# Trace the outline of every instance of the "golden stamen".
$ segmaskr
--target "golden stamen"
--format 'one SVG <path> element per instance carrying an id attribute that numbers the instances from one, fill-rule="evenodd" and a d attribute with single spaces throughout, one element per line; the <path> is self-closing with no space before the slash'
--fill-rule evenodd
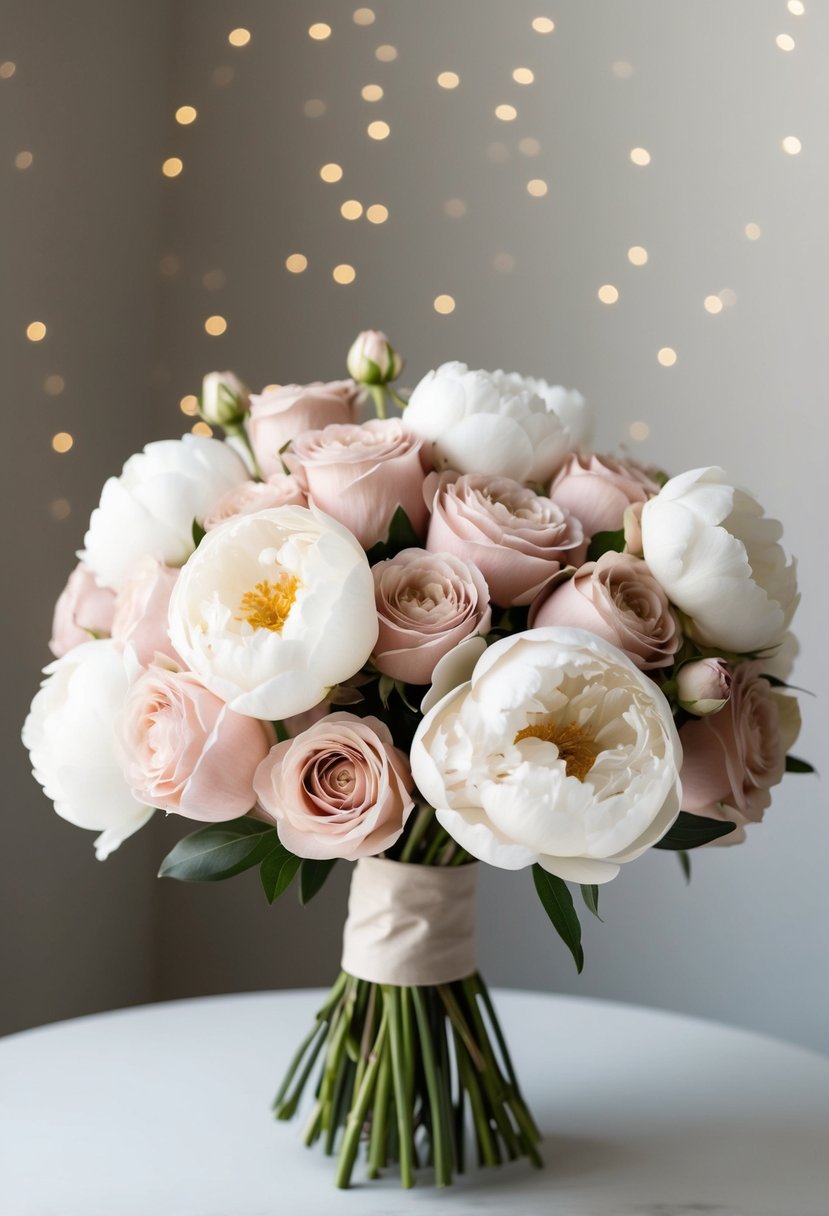
<path id="1" fill-rule="evenodd" d="M 560 758 L 564 760 L 566 776 L 574 776 L 583 782 L 595 763 L 599 750 L 594 740 L 580 727 L 573 723 L 561 725 L 551 721 L 528 726 L 517 733 L 513 741 L 515 745 L 522 740 L 531 737 L 554 743 L 558 750 Z"/>
<path id="2" fill-rule="evenodd" d="M 278 583 L 272 583 L 267 579 L 256 584 L 255 588 L 243 595 L 240 603 L 241 615 L 235 619 L 245 620 L 255 629 L 264 628 L 274 632 L 281 632 L 293 606 L 300 583 L 299 579 L 292 575 L 284 574 Z"/>

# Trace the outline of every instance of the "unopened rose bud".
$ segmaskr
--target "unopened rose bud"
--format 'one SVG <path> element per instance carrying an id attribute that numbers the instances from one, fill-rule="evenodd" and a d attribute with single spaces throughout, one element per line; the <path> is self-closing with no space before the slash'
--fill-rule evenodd
<path id="1" fill-rule="evenodd" d="M 729 701 L 731 693 L 732 675 L 726 662 L 719 658 L 707 658 L 687 663 L 680 668 L 676 678 L 678 702 L 683 709 L 697 716 L 702 716 L 718 712 Z"/>
<path id="2" fill-rule="evenodd" d="M 201 416 L 209 424 L 225 428 L 238 426 L 250 408 L 249 391 L 245 384 L 231 371 L 212 372 L 204 376 L 200 405 Z"/>
<path id="3" fill-rule="evenodd" d="M 643 556 L 641 524 L 642 509 L 645 503 L 637 502 L 628 506 L 624 512 L 623 523 L 625 551 L 631 555 L 639 557 Z"/>
<path id="4" fill-rule="evenodd" d="M 354 381 L 366 385 L 384 385 L 397 378 L 403 368 L 403 361 L 391 345 L 383 331 L 368 330 L 360 333 L 350 349 L 347 358 L 347 370 Z"/>

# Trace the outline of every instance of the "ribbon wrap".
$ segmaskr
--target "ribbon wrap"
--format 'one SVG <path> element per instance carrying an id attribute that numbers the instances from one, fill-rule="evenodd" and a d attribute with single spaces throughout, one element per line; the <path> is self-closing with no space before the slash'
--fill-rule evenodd
<path id="1" fill-rule="evenodd" d="M 443 867 L 401 863 L 381 858 L 363 858 L 357 862 L 351 881 L 348 910 L 343 939 L 342 969 L 352 975 L 370 982 L 400 986 L 434 986 L 467 977 L 475 971 L 475 900 L 478 866 Z"/>

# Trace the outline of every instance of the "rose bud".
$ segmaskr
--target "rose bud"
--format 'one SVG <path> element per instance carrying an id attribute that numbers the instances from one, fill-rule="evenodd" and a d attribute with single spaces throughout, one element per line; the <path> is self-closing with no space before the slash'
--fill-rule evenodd
<path id="1" fill-rule="evenodd" d="M 719 658 L 706 658 L 684 664 L 680 669 L 676 678 L 678 702 L 683 709 L 692 714 L 700 716 L 716 713 L 724 707 L 731 697 L 732 674 L 726 662 Z"/>
<path id="2" fill-rule="evenodd" d="M 403 361 L 391 345 L 385 334 L 378 330 L 367 330 L 360 333 L 348 352 L 347 361 L 347 370 L 352 379 L 361 384 L 368 385 L 383 385 L 397 378 L 403 368 Z"/>
<path id="3" fill-rule="evenodd" d="M 204 376 L 200 404 L 200 415 L 210 425 L 232 428 L 238 426 L 250 408 L 249 390 L 235 374 L 229 371 L 223 372 L 212 372 Z"/>

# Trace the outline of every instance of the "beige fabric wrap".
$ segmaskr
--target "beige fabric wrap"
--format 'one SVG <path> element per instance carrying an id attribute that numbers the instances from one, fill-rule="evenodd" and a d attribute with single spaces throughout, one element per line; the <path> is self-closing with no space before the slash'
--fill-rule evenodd
<path id="1" fill-rule="evenodd" d="M 470 975 L 475 971 L 475 897 L 478 866 L 442 867 L 400 863 L 380 858 L 359 859 L 352 875 L 347 918 L 344 930 L 342 968 L 353 976 L 373 982 L 401 986 L 441 985 Z"/>

